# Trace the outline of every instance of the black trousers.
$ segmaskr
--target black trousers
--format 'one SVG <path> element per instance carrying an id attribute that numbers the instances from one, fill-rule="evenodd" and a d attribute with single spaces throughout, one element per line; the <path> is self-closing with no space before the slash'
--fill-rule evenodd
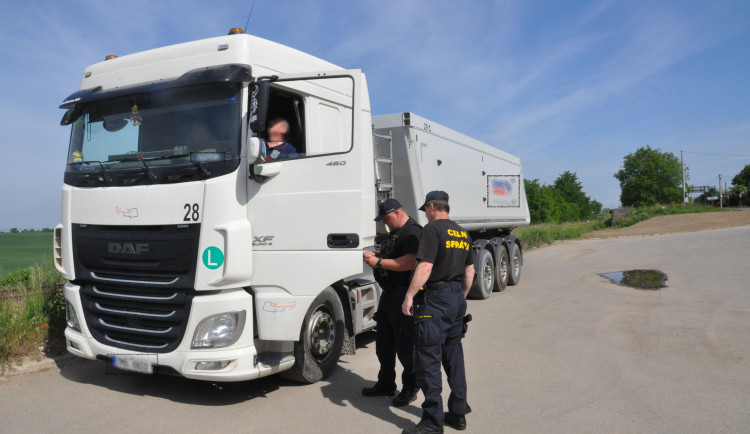
<path id="1" fill-rule="evenodd" d="M 415 347 L 415 370 L 418 385 L 425 395 L 425 400 L 422 405 L 423 413 L 421 423 L 435 429 L 443 428 L 444 414 L 442 396 L 442 378 L 441 365 L 445 370 L 451 391 L 448 402 L 448 411 L 463 416 L 471 411 L 467 401 L 467 388 L 463 349 L 461 341 L 463 333 L 463 321 L 467 306 L 461 283 L 457 282 L 447 282 L 434 285 L 420 293 L 415 299 L 418 304 L 414 307 Z"/>
<path id="2" fill-rule="evenodd" d="M 376 352 L 380 365 L 377 382 L 387 387 L 392 386 L 396 387 L 396 355 L 403 367 L 401 378 L 403 389 L 414 391 L 418 390 L 414 371 L 413 356 L 414 347 L 413 332 L 413 318 L 406 316 L 400 311 L 406 293 L 407 287 L 394 288 L 390 287 L 383 290 L 376 315 L 377 320 L 376 339 Z"/>

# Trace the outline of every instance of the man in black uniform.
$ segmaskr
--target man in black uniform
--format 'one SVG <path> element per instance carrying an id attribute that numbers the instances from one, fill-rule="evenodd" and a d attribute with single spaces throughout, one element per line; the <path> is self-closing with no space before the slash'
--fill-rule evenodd
<path id="1" fill-rule="evenodd" d="M 403 367 L 402 378 L 402 389 L 398 396 L 392 400 L 392 405 L 398 407 L 404 406 L 415 400 L 418 390 L 413 364 L 413 318 L 401 315 L 401 306 L 411 279 L 412 272 L 417 262 L 416 257 L 421 235 L 421 226 L 411 219 L 396 199 L 388 198 L 379 204 L 379 212 L 375 220 L 383 220 L 390 231 L 387 239 L 381 243 L 379 255 L 369 251 L 364 251 L 364 261 L 374 269 L 373 273 L 382 290 L 376 317 L 377 322 L 376 339 L 376 352 L 380 365 L 377 382 L 373 386 L 364 388 L 361 393 L 365 396 L 393 396 L 396 388 L 396 373 L 395 368 L 396 354 Z"/>
<path id="2" fill-rule="evenodd" d="M 418 384 L 425 396 L 422 418 L 418 424 L 405 429 L 402 433 L 442 433 L 444 423 L 460 431 L 466 428 L 465 414 L 471 411 L 466 398 L 467 393 L 463 351 L 461 340 L 463 333 L 463 321 L 467 306 L 465 298 L 470 288 L 474 275 L 474 269 L 471 248 L 472 242 L 468 234 L 461 226 L 449 219 L 448 194 L 442 191 L 433 191 L 427 194 L 425 202 L 420 209 L 424 211 L 429 222 L 423 229 L 422 237 L 417 255 L 418 264 L 402 305 L 402 314 L 414 317 L 415 331 L 415 370 Z M 441 363 L 445 370 L 451 391 L 448 403 L 448 412 L 443 413 Z"/>

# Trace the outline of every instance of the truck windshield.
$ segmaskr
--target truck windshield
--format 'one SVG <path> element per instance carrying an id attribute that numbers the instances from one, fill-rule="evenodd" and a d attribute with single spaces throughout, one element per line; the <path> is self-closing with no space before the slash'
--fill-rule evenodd
<path id="1" fill-rule="evenodd" d="M 240 85 L 236 83 L 211 83 L 129 95 L 90 102 L 84 106 L 80 117 L 73 123 L 64 183 L 76 186 L 125 186 L 145 184 L 185 182 L 223 175 L 237 169 L 239 161 L 241 125 L 240 118 Z"/>

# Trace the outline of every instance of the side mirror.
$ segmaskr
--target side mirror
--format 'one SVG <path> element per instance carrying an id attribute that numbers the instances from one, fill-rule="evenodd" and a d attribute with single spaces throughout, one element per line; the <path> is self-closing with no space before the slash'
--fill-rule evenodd
<path id="1" fill-rule="evenodd" d="M 266 180 L 279 174 L 282 166 L 282 162 L 270 162 L 266 164 L 259 164 L 266 162 L 267 148 L 265 141 L 256 137 L 251 137 L 248 141 L 249 178 L 259 183 L 265 182 Z"/>
<path id="2" fill-rule="evenodd" d="M 259 133 L 265 130 L 268 107 L 270 83 L 267 81 L 258 81 L 250 85 L 251 96 L 249 118 L 250 128 L 254 133 Z"/>
<path id="3" fill-rule="evenodd" d="M 255 164 L 262 163 L 266 161 L 267 148 L 265 141 L 257 137 L 249 137 L 247 149 L 248 149 L 248 161 L 251 164 Z"/>
<path id="4" fill-rule="evenodd" d="M 61 120 L 60 125 L 65 126 L 69 125 L 75 122 L 82 114 L 82 110 L 80 106 L 75 106 L 75 107 L 68 109 Z"/>

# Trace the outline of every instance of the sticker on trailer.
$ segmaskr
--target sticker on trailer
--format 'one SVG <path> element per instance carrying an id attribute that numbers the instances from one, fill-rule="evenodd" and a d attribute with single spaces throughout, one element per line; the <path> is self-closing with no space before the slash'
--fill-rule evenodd
<path id="1" fill-rule="evenodd" d="M 520 197 L 520 175 L 487 175 L 487 193 L 488 195 L 487 206 L 491 208 L 519 208 L 521 200 Z"/>

